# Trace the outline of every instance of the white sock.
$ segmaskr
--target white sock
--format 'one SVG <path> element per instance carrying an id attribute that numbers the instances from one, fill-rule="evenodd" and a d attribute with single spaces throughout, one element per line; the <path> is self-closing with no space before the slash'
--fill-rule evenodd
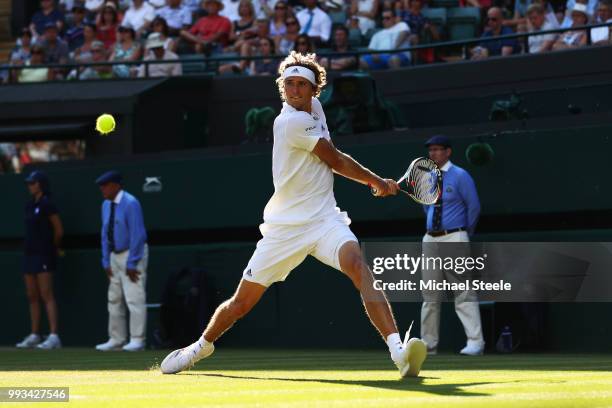
<path id="1" fill-rule="evenodd" d="M 198 340 L 191 345 L 189 347 L 198 354 L 202 349 L 206 348 L 213 343 L 208 342 L 205 338 L 203 334 Z"/>
<path id="2" fill-rule="evenodd" d="M 401 359 L 401 356 L 403 352 L 403 343 L 400 337 L 399 333 L 392 333 L 387 337 L 386 341 L 393 361 L 397 361 Z"/>

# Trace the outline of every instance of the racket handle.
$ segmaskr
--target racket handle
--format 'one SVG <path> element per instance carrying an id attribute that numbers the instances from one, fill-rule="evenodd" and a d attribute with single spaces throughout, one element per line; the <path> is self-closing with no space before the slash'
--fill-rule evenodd
<path id="1" fill-rule="evenodd" d="M 377 192 L 377 190 L 369 183 L 368 182 L 368 187 L 369 187 L 372 194 L 372 195 L 376 196 Z"/>

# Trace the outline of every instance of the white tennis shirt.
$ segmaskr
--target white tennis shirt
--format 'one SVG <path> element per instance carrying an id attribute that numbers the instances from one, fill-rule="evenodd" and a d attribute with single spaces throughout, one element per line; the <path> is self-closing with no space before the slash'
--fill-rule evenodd
<path id="1" fill-rule="evenodd" d="M 269 225 L 303 225 L 339 212 L 333 192 L 334 175 L 331 168 L 319 159 L 312 151 L 320 138 L 330 139 L 325 116 L 321 105 L 317 98 L 312 99 L 312 114 L 297 110 L 285 102 L 281 111 L 274 123 L 274 141 L 272 161 L 273 182 L 275 191 L 264 210 L 264 224 Z"/>

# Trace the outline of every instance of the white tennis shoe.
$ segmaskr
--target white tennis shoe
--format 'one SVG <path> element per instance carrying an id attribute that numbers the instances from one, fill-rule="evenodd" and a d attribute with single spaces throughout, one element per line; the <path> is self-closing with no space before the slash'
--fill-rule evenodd
<path id="1" fill-rule="evenodd" d="M 31 348 L 35 347 L 41 343 L 41 339 L 40 335 L 32 333 L 27 336 L 20 342 L 16 344 L 17 349 L 18 348 Z"/>
<path id="2" fill-rule="evenodd" d="M 49 350 L 54 349 L 58 349 L 62 347 L 60 339 L 58 335 L 56 334 L 50 334 L 46 339 L 45 341 L 37 345 L 36 348 L 41 349 Z"/>
<path id="3" fill-rule="evenodd" d="M 394 362 L 399 370 L 402 378 L 409 377 L 417 377 L 427 356 L 427 347 L 425 342 L 418 338 L 410 338 L 410 332 L 412 328 L 412 322 L 405 336 L 403 345 L 404 353 L 399 361 Z"/>
<path id="4" fill-rule="evenodd" d="M 211 343 L 206 343 L 204 347 L 197 352 L 196 343 L 184 348 L 176 350 L 167 355 L 161 364 L 160 369 L 163 374 L 174 374 L 190 368 L 200 360 L 209 356 L 214 352 L 214 345 Z"/>

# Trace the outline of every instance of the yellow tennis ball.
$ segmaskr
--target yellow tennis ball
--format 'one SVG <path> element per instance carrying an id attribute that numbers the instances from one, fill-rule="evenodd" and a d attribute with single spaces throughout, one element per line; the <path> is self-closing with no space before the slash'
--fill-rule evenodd
<path id="1" fill-rule="evenodd" d="M 103 135 L 107 134 L 111 132 L 115 129 L 115 121 L 114 117 L 110 114 L 105 113 L 99 116 L 96 121 L 96 129 L 99 133 Z"/>

